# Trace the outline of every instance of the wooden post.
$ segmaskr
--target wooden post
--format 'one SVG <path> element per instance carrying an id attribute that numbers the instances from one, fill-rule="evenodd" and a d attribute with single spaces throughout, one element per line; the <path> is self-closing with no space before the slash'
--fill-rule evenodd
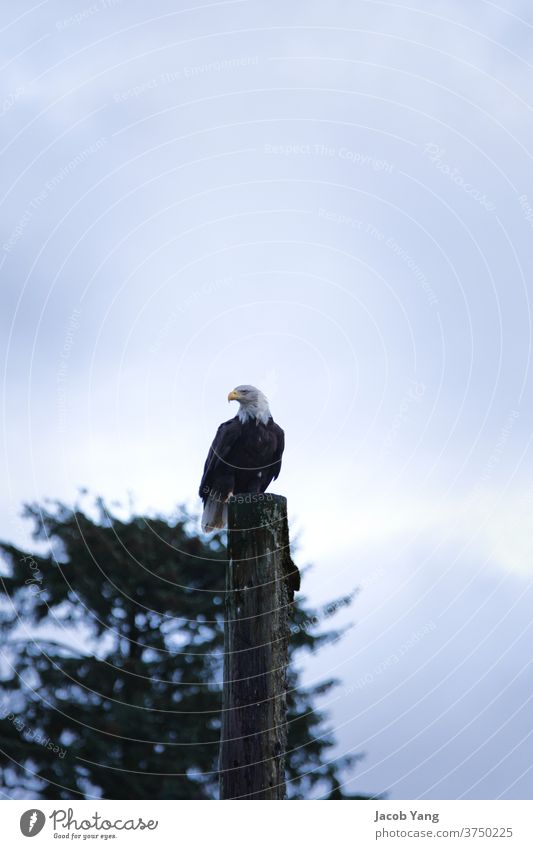
<path id="1" fill-rule="evenodd" d="M 289 603 L 299 585 L 299 574 L 290 557 L 286 498 L 267 493 L 260 495 L 234 495 L 228 506 L 228 564 L 227 568 L 223 707 L 220 758 L 220 799 L 285 799 L 285 756 L 287 735 L 286 714 L 286 671 L 288 660 L 289 625 Z"/>

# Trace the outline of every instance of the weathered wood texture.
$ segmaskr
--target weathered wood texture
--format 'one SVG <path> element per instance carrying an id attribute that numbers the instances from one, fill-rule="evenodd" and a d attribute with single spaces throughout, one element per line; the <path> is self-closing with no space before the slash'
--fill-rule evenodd
<path id="1" fill-rule="evenodd" d="M 267 493 L 259 496 L 235 495 L 228 506 L 228 553 L 225 632 L 224 689 L 220 759 L 220 799 L 285 799 L 285 756 L 287 735 L 286 712 L 286 671 L 288 659 L 289 624 L 289 605 L 299 584 L 299 574 L 290 557 L 287 518 L 287 503 L 284 497 Z"/>

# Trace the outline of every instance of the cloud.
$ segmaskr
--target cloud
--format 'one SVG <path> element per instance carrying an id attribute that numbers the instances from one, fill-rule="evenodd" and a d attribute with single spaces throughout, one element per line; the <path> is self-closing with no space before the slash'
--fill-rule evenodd
<path id="1" fill-rule="evenodd" d="M 395 556 L 408 553 L 421 541 L 436 553 L 440 545 L 453 546 L 473 563 L 485 560 L 494 568 L 526 578 L 533 577 L 533 487 L 503 493 L 495 488 L 474 488 L 470 493 L 444 498 L 436 493 L 430 498 L 406 492 L 404 488 L 388 495 L 376 493 L 351 503 L 350 510 L 354 518 L 341 529 L 335 540 L 342 547 L 349 545 L 355 550 L 363 550 L 371 556 L 372 550 L 394 550 Z"/>

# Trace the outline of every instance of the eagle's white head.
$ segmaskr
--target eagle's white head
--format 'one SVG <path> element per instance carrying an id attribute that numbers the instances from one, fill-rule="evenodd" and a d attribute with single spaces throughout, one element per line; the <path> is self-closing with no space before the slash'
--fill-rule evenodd
<path id="1" fill-rule="evenodd" d="M 271 414 L 266 396 L 257 388 L 251 385 L 240 385 L 231 391 L 228 395 L 228 402 L 234 400 L 239 402 L 239 409 L 238 416 L 243 423 L 251 419 L 267 424 Z"/>

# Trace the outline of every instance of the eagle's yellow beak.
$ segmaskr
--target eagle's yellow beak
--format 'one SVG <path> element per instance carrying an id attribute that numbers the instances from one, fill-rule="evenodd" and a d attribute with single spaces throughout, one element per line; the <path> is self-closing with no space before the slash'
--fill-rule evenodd
<path id="1" fill-rule="evenodd" d="M 234 389 L 228 395 L 228 402 L 229 402 L 233 400 L 239 401 L 240 400 L 240 396 L 238 392 Z"/>

